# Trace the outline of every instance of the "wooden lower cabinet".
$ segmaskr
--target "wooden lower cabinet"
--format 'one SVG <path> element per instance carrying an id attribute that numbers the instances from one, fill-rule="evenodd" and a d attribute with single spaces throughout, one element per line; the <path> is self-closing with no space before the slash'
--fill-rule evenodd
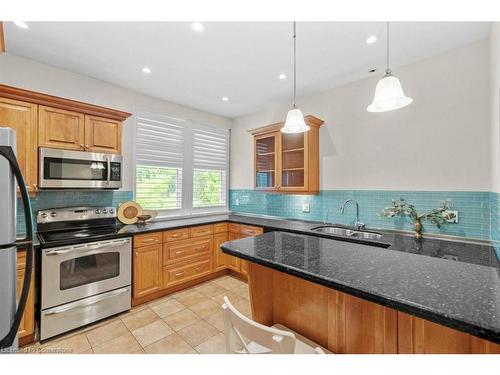
<path id="1" fill-rule="evenodd" d="M 469 334 L 446 327 L 402 312 L 398 312 L 398 331 L 399 353 L 410 354 L 468 354 L 472 353 L 477 354 L 500 354 L 500 345 L 476 337 Z"/>
<path id="2" fill-rule="evenodd" d="M 500 353 L 500 345 L 476 337 L 369 301 L 359 298 L 250 262 L 248 276 L 253 320 L 269 326 L 278 323 L 285 325 L 336 353 L 358 354 L 431 353 L 472 353 L 477 354 Z"/>
<path id="3" fill-rule="evenodd" d="M 258 227 L 223 222 L 219 223 L 134 235 L 133 281 L 133 305 L 137 305 L 176 291 L 196 283 L 198 279 L 203 280 L 232 271 L 246 279 L 248 271 L 248 263 L 236 257 L 223 253 L 220 247 L 226 241 L 260 234 L 264 231 Z"/>
<path id="4" fill-rule="evenodd" d="M 197 257 L 203 255 L 210 256 L 210 254 L 213 250 L 213 237 L 211 236 L 205 237 L 193 238 L 171 242 L 163 245 L 163 265 L 166 266 L 175 262 Z"/>
<path id="5" fill-rule="evenodd" d="M 135 248 L 134 252 L 133 289 L 133 294 L 134 298 L 139 298 L 159 291 L 163 288 L 162 275 L 163 268 L 162 247 L 161 243 L 156 245 L 153 245 Z"/>
<path id="6" fill-rule="evenodd" d="M 227 255 L 227 268 L 236 272 L 240 272 L 241 266 L 240 258 L 235 257 L 231 255 Z M 231 241 L 239 239 L 240 237 L 239 233 L 230 231 L 228 234 L 228 240 Z M 231 224 L 230 223 L 229 228 L 231 231 L 231 227 L 235 228 L 236 224 Z M 237 225 L 238 231 L 239 229 L 239 225 Z"/>
<path id="7" fill-rule="evenodd" d="M 209 274 L 212 272 L 211 257 L 207 255 L 207 257 L 176 265 L 168 267 L 164 267 L 163 276 L 163 287 L 165 288 L 189 281 Z"/>
<path id="8" fill-rule="evenodd" d="M 35 283 L 33 271 L 30 284 L 30 289 L 22 319 L 18 331 L 19 344 L 24 345 L 32 342 L 34 338 L 34 332 L 35 328 L 34 321 L 35 316 L 34 295 Z M 22 291 L 25 273 L 25 264 L 26 254 L 24 250 L 19 250 L 17 256 L 17 288 L 18 300 L 20 297 L 21 291 Z"/>
<path id="9" fill-rule="evenodd" d="M 221 270 L 226 269 L 229 262 L 229 256 L 223 253 L 220 247 L 221 243 L 227 242 L 229 237 L 227 231 L 223 233 L 218 233 L 214 235 L 214 270 L 217 271 Z"/>

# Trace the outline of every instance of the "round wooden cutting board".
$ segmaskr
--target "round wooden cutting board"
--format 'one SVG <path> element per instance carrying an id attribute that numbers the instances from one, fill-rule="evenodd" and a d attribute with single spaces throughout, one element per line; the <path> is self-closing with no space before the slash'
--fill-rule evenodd
<path id="1" fill-rule="evenodd" d="M 118 208 L 117 214 L 118 220 L 125 224 L 135 224 L 138 220 L 137 216 L 142 215 L 143 213 L 142 207 L 137 203 L 133 201 L 129 201 L 121 204 Z"/>

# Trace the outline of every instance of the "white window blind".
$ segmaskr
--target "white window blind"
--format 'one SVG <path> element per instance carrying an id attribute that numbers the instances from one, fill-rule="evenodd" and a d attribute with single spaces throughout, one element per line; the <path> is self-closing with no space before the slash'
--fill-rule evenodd
<path id="1" fill-rule="evenodd" d="M 227 181 L 229 162 L 229 131 L 224 129 L 220 129 L 195 125 L 193 131 L 193 208 L 214 207 L 226 206 L 227 202 Z"/>
<path id="2" fill-rule="evenodd" d="M 141 206 L 145 208 L 163 210 L 180 210 L 182 206 L 182 178 L 185 156 L 185 129 L 186 121 L 166 116 L 152 115 L 150 116 L 137 116 L 136 153 L 136 199 Z"/>
<path id="3" fill-rule="evenodd" d="M 174 215 L 187 215 L 197 213 L 227 210 L 228 173 L 229 165 L 229 130 L 198 124 L 194 124 L 188 120 L 154 114 L 142 114 L 137 116 L 137 131 L 135 143 L 135 174 L 136 178 L 135 189 L 135 198 L 142 207 L 149 209 L 159 210 L 161 216 Z"/>

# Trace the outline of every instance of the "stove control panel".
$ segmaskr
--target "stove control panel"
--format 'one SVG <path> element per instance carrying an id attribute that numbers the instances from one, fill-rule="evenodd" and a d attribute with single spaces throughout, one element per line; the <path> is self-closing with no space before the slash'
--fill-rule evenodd
<path id="1" fill-rule="evenodd" d="M 116 211 L 114 207 L 73 207 L 69 208 L 62 208 L 42 210 L 38 211 L 37 216 L 37 224 L 60 222 L 81 221 L 93 220 L 96 219 L 116 218 Z"/>

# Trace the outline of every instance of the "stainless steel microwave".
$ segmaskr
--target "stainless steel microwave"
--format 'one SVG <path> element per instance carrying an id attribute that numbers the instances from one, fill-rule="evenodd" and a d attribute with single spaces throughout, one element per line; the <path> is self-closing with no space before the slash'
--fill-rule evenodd
<path id="1" fill-rule="evenodd" d="M 120 155 L 66 150 L 46 148 L 39 148 L 39 187 L 42 189 L 119 189 L 122 185 L 122 156 Z"/>

